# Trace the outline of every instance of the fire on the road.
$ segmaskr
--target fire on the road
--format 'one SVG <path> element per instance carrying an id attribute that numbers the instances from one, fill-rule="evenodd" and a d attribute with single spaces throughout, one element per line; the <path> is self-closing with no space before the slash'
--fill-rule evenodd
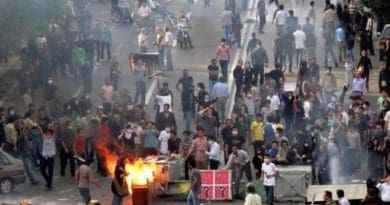
<path id="1" fill-rule="evenodd" d="M 157 168 L 156 161 L 157 157 L 153 157 L 153 159 L 148 161 L 147 163 L 141 158 L 135 160 L 129 159 L 125 166 L 125 170 L 128 175 L 126 177 L 126 182 L 128 186 L 128 189 L 131 194 L 132 190 L 132 185 L 151 185 L 154 181 L 156 176 L 155 176 Z M 104 165 L 111 177 L 114 177 L 115 169 L 118 158 L 118 156 L 112 154 L 108 148 L 101 143 L 98 143 L 97 148 L 98 152 L 104 159 Z"/>

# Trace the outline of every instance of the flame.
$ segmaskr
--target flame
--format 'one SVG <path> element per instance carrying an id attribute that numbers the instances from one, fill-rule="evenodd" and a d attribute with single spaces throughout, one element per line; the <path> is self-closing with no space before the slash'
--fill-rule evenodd
<path id="1" fill-rule="evenodd" d="M 157 170 L 156 157 L 151 157 L 151 159 L 146 162 L 145 160 L 140 158 L 135 160 L 129 159 L 125 166 L 125 170 L 128 174 L 126 177 L 126 181 L 128 188 L 129 192 L 132 193 L 132 187 L 139 185 L 150 185 L 155 179 L 155 174 Z M 97 150 L 99 155 L 104 159 L 104 165 L 111 177 L 114 178 L 115 169 L 117 161 L 119 157 L 111 152 L 106 145 L 108 144 L 103 141 L 99 141 L 96 145 Z"/>

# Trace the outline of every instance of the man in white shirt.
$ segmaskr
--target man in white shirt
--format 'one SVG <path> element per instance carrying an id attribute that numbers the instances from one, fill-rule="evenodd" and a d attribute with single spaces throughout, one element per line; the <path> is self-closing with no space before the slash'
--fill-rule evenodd
<path id="1" fill-rule="evenodd" d="M 273 205 L 274 195 L 275 177 L 278 175 L 278 171 L 274 163 L 270 161 L 270 157 L 267 153 L 264 157 L 264 162 L 262 165 L 261 171 L 262 171 L 261 179 L 263 182 L 266 194 L 267 200 L 267 204 L 269 205 Z"/>
<path id="2" fill-rule="evenodd" d="M 158 148 L 159 154 L 163 155 L 167 155 L 168 153 L 168 141 L 170 137 L 171 127 L 172 126 L 167 125 L 165 129 L 160 132 L 158 140 L 159 140 L 158 144 Z"/>
<path id="3" fill-rule="evenodd" d="M 384 130 L 385 128 L 387 131 L 387 135 L 390 136 L 390 111 L 387 111 L 385 114 L 384 120 L 385 122 Z"/>
<path id="4" fill-rule="evenodd" d="M 274 89 L 271 89 L 270 94 L 271 95 L 267 96 L 267 100 L 271 101 L 270 102 L 270 107 L 272 111 L 273 111 L 276 115 L 279 109 L 280 103 L 281 105 L 280 100 Z"/>
<path id="5" fill-rule="evenodd" d="M 166 27 L 165 30 L 165 34 L 164 41 L 165 49 L 164 51 L 166 63 L 165 64 L 165 70 L 173 70 L 172 52 L 172 49 L 174 41 L 174 37 L 172 33 L 169 28 L 170 27 Z"/>
<path id="6" fill-rule="evenodd" d="M 336 192 L 338 199 L 338 205 L 350 205 L 350 201 L 349 203 L 348 199 L 345 198 L 344 190 L 340 189 L 336 191 Z"/>
<path id="7" fill-rule="evenodd" d="M 142 27 L 147 28 L 149 25 L 149 17 L 152 12 L 149 6 L 144 2 L 140 7 L 141 8 L 139 8 L 137 13 L 140 18 L 141 23 Z"/>
<path id="8" fill-rule="evenodd" d="M 285 29 L 286 21 L 286 20 L 288 16 L 287 12 L 284 9 L 284 5 L 281 4 L 279 7 L 279 10 L 276 12 L 274 20 L 275 18 L 276 20 L 276 25 L 277 33 L 283 33 L 284 27 Z M 272 23 L 274 22 L 273 20 Z"/>
<path id="9" fill-rule="evenodd" d="M 380 191 L 381 198 L 385 205 L 386 205 L 390 204 L 390 174 L 387 174 L 385 178 L 383 183 L 379 183 L 377 186 L 377 187 Z"/>
<path id="10" fill-rule="evenodd" d="M 306 39 L 306 35 L 302 29 L 300 25 L 299 25 L 297 30 L 293 33 L 295 39 L 296 57 L 297 68 L 301 61 L 302 61 L 306 58 L 304 58 L 304 53 L 306 48 L 305 43 Z"/>
<path id="11" fill-rule="evenodd" d="M 211 136 L 212 137 L 208 137 L 209 141 L 210 151 L 205 151 L 206 155 L 208 155 L 210 160 L 209 165 L 211 170 L 217 170 L 219 165 L 219 157 L 221 149 L 219 144 L 215 141 L 215 137 Z"/>
<path id="12" fill-rule="evenodd" d="M 310 114 L 312 110 L 313 100 L 314 99 L 310 96 L 308 96 L 306 100 L 305 99 L 303 107 L 304 109 L 304 118 L 307 119 L 311 119 Z"/>
<path id="13" fill-rule="evenodd" d="M 365 79 L 361 77 L 361 72 L 359 71 L 355 73 L 357 74 L 353 80 L 352 85 L 352 94 L 358 96 L 364 96 L 362 95 L 366 93 L 366 81 Z"/>

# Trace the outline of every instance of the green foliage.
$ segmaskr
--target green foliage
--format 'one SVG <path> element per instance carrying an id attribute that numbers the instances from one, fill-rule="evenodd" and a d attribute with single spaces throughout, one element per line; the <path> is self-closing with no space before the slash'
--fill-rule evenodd
<path id="1" fill-rule="evenodd" d="M 55 17 L 62 14 L 65 9 L 66 0 L 0 0 L 0 50 L 8 52 L 17 51 L 20 47 L 21 40 L 30 38 L 39 33 L 47 31 L 49 24 L 53 19 Z"/>
<path id="2" fill-rule="evenodd" d="M 390 1 L 388 0 L 362 0 L 360 1 L 364 4 L 363 5 L 371 9 L 377 16 L 381 16 L 385 21 L 386 25 L 390 23 L 390 11 L 389 13 L 390 7 Z"/>

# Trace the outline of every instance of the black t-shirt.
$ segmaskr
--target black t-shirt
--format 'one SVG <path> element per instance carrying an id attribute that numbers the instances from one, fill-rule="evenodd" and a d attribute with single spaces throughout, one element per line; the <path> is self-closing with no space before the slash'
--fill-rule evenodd
<path id="1" fill-rule="evenodd" d="M 283 46 L 286 51 L 293 51 L 293 44 L 295 40 L 295 38 L 292 33 L 286 33 L 282 38 L 282 42 L 284 46 Z"/>
<path id="2" fill-rule="evenodd" d="M 187 76 L 185 77 L 181 77 L 179 81 L 179 84 L 183 85 L 182 86 L 183 92 L 190 90 L 190 89 L 193 84 L 193 78 L 191 76 Z"/>
<path id="3" fill-rule="evenodd" d="M 168 151 L 169 149 L 170 153 L 174 153 L 178 154 L 179 153 L 180 143 L 181 142 L 180 138 L 176 138 L 174 139 L 170 138 L 169 140 L 168 138 Z"/>
<path id="4" fill-rule="evenodd" d="M 219 67 L 216 65 L 209 65 L 208 67 L 208 71 L 212 71 L 217 72 L 219 71 Z M 214 75 L 210 75 L 209 73 L 209 80 L 218 80 L 218 74 Z"/>

